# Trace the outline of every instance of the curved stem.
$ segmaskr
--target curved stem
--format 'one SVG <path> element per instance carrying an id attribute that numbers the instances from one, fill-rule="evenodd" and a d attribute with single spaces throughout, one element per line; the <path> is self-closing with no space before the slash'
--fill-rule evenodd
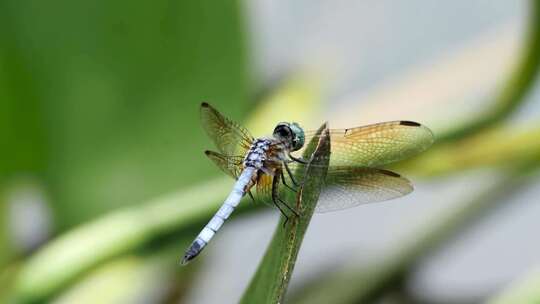
<path id="1" fill-rule="evenodd" d="M 502 88 L 499 94 L 495 99 L 495 105 L 486 113 L 476 120 L 467 124 L 461 125 L 438 138 L 437 143 L 453 141 L 483 130 L 496 124 L 504 120 L 522 104 L 525 96 L 532 88 L 540 66 L 540 1 L 536 0 L 531 0 L 529 13 L 530 13 L 528 28 L 523 49 L 522 54 L 515 68 Z"/>
<path id="2" fill-rule="evenodd" d="M 282 303 L 289 283 L 303 238 L 315 209 L 328 166 L 330 147 L 330 141 L 327 127 L 325 123 L 319 130 L 319 134 L 325 134 L 318 139 L 313 139 L 304 153 L 305 159 L 313 155 L 313 167 L 311 161 L 306 167 L 305 178 L 297 193 L 289 192 L 288 198 L 295 198 L 297 210 L 301 211 L 301 215 L 293 218 L 286 226 L 283 219 L 278 225 L 276 231 L 263 259 L 242 298 L 240 303 Z"/>

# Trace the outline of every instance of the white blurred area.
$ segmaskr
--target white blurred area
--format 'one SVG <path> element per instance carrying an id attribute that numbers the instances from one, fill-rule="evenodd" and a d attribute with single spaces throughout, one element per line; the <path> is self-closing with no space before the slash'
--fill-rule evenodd
<path id="1" fill-rule="evenodd" d="M 38 181 L 28 177 L 20 177 L 15 179 L 6 189 L 6 210 L 8 214 L 9 225 L 10 238 L 13 242 L 16 249 L 25 253 L 30 252 L 46 241 L 48 237 L 50 237 L 52 218 L 50 207 L 42 185 L 38 183 Z"/>
<path id="2" fill-rule="evenodd" d="M 523 38 L 528 3 L 524 1 L 392 1 L 252 0 L 244 2 L 254 63 L 257 82 L 266 83 L 298 68 L 323 71 L 327 106 L 331 127 L 347 126 L 392 119 L 408 119 L 422 121 L 438 132 L 471 118 L 485 107 L 497 84 L 504 80 L 516 57 Z M 421 262 L 410 279 L 408 287 L 416 297 L 430 303 L 477 302 L 487 298 L 540 262 L 540 242 L 530 242 L 531 231 L 540 231 L 540 206 L 535 200 L 540 194 L 540 187 L 534 184 L 521 195 L 517 196 L 478 222 L 466 232 Z M 412 177 L 416 190 L 409 196 L 393 201 L 362 206 L 344 211 L 314 216 L 301 250 L 292 280 L 291 291 L 302 282 L 343 261 L 353 259 L 367 263 L 387 253 L 417 228 L 433 219 L 434 214 L 475 195 L 474 189 L 480 189 L 494 179 L 491 172 L 475 171 L 439 180 L 419 181 Z M 239 299 L 261 259 L 278 220 L 278 211 L 270 210 L 264 214 L 236 219 L 227 224 L 204 253 L 206 260 L 188 298 L 188 303 L 234 303 Z M 525 106 L 511 121 L 517 125 L 528 125 L 540 118 L 540 85 L 536 85 Z"/>

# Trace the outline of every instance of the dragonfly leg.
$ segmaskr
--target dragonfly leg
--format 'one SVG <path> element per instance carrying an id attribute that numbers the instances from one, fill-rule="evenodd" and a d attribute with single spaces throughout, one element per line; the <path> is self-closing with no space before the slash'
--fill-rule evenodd
<path id="1" fill-rule="evenodd" d="M 248 194 L 250 197 L 253 203 L 256 203 L 256 201 L 250 189 L 248 192 Z"/>
<path id="2" fill-rule="evenodd" d="M 281 214 L 285 217 L 284 225 L 288 222 L 289 218 L 287 214 L 285 212 L 280 206 L 278 203 L 279 199 L 277 198 L 277 194 L 272 193 L 272 200 L 274 204 L 279 210 Z"/>
<path id="3" fill-rule="evenodd" d="M 281 199 L 282 198 L 277 197 L 277 199 L 293 213 L 297 218 L 299 215 L 299 213 L 288 205 L 286 202 Z"/>
<path id="4" fill-rule="evenodd" d="M 288 205 L 286 202 L 279 197 L 278 192 L 279 181 L 281 174 L 281 172 L 278 176 L 278 174 L 275 174 L 273 180 L 272 190 L 273 196 L 275 192 L 275 199 L 276 199 L 288 209 L 296 216 L 299 216 L 299 213 Z"/>
<path id="5" fill-rule="evenodd" d="M 297 190 L 287 184 L 283 171 L 280 172 L 281 176 L 281 180 L 283 184 L 284 185 L 289 189 L 294 192 L 297 192 Z M 293 179 L 293 183 L 295 183 L 294 181 Z"/>
<path id="6" fill-rule="evenodd" d="M 296 181 L 287 163 L 285 162 L 283 162 L 285 168 L 294 186 L 298 187 L 299 185 Z M 284 177 L 282 175 L 282 177 L 284 181 Z M 285 182 L 284 183 L 285 185 Z"/>
<path id="7" fill-rule="evenodd" d="M 288 222 L 289 218 L 289 217 L 279 205 L 278 202 L 285 206 L 288 209 L 296 216 L 299 216 L 298 212 L 290 207 L 290 206 L 279 197 L 278 191 L 279 181 L 281 174 L 275 174 L 273 178 L 272 185 L 272 198 L 273 202 L 278 208 L 285 217 L 285 221 L 283 225 L 284 225 Z"/>
<path id="8" fill-rule="evenodd" d="M 290 159 L 296 162 L 303 164 L 308 164 L 308 161 L 305 160 L 301 158 L 297 158 L 293 156 L 289 153 L 289 155 L 288 155 Z"/>

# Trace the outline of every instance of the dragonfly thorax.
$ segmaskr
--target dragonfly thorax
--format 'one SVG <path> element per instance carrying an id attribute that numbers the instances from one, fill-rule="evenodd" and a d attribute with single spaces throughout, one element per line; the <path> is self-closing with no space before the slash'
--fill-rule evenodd
<path id="1" fill-rule="evenodd" d="M 269 150 L 272 142 L 268 139 L 258 139 L 253 142 L 244 159 L 244 167 L 253 167 L 259 169 L 263 167 L 265 162 L 267 158 L 267 153 Z"/>

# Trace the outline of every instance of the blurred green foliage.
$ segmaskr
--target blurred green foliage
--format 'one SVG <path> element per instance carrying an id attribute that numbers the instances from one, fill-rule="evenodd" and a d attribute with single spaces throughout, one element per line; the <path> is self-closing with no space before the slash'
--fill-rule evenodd
<path id="1" fill-rule="evenodd" d="M 221 201 L 230 186 L 230 180 L 220 179 L 199 183 L 212 174 L 221 174 L 200 153 L 211 145 L 199 126 L 198 106 L 204 99 L 237 121 L 242 116 L 248 91 L 247 55 L 239 2 L 192 1 L 117 1 L 73 2 L 58 0 L 48 2 L 0 0 L 0 166 L 0 265 L 11 258 L 11 264 L 0 273 L 0 302 L 8 296 L 14 276 L 18 278 L 14 288 L 22 298 L 38 302 L 57 296 L 69 302 L 83 294 L 93 301 L 104 282 L 120 286 L 113 295 L 123 299 L 134 291 L 125 281 L 148 282 L 179 274 L 181 281 L 189 271 L 172 266 L 178 250 L 170 245 L 186 243 Z M 520 61 L 484 116 L 470 125 L 457 126 L 455 131 L 440 136 L 441 142 L 425 156 L 410 162 L 420 174 L 441 174 L 507 162 L 514 158 L 538 161 L 538 145 L 529 144 L 538 134 L 538 126 L 512 139 L 512 147 L 497 139 L 505 136 L 501 125 L 522 102 L 538 73 L 540 40 L 540 1 L 533 1 L 529 34 Z M 10 237 L 7 232 L 5 195 L 20 176 L 36 177 L 46 191 L 55 216 L 55 232 L 62 235 L 29 258 L 12 258 L 18 250 L 9 248 Z M 428 249 L 443 241 L 466 221 L 487 212 L 495 200 L 484 199 L 480 199 L 455 210 L 446 210 L 438 226 L 427 227 L 423 238 L 417 237 L 374 271 L 354 270 L 353 277 L 363 279 L 364 289 L 350 284 L 355 301 L 363 296 L 376 297 L 392 288 Z M 312 115 L 306 111 L 285 111 L 276 103 L 262 105 L 250 125 L 256 134 L 275 118 L 289 119 L 288 114 Z M 280 104 L 305 109 L 304 102 L 312 102 L 321 97 L 313 91 L 289 86 L 286 94 L 279 94 Z M 474 149 L 463 152 L 464 142 L 466 146 L 489 147 L 492 159 Z M 320 291 L 332 297 L 325 289 L 313 288 L 312 292 Z M 341 297 L 348 294 L 334 287 Z M 252 205 L 245 205 L 243 210 L 253 210 Z M 178 284 L 177 289 L 185 288 L 186 284 Z M 129 207 L 109 212 L 122 206 Z"/>
<path id="2" fill-rule="evenodd" d="M 137 203 L 202 179 L 216 171 L 200 153 L 208 143 L 199 126 L 197 111 L 201 99 L 210 100 L 233 117 L 239 117 L 245 111 L 241 105 L 247 93 L 246 54 L 238 2 L 192 1 L 96 1 L 87 2 L 59 0 L 45 2 L 5 0 L 0 2 L 0 135 L 2 139 L 2 155 L 0 183 L 17 172 L 38 176 L 48 188 L 57 228 L 63 230 L 118 206 Z"/>

